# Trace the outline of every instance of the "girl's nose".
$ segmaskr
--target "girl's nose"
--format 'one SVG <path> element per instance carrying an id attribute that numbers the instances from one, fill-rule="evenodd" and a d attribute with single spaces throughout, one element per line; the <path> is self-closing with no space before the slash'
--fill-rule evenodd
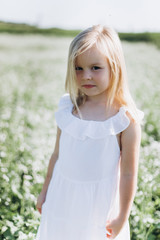
<path id="1" fill-rule="evenodd" d="M 92 78 L 91 72 L 88 70 L 87 70 L 83 72 L 83 76 L 82 77 L 84 80 L 88 80 Z"/>

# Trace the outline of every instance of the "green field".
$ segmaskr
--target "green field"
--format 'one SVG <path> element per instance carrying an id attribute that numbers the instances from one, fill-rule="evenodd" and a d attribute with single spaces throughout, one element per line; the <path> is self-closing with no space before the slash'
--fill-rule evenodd
<path id="1" fill-rule="evenodd" d="M 19 239 L 20 240 L 34 240 L 40 220 L 40 215 L 35 207 L 37 198 L 42 186 L 47 169 L 49 159 L 53 151 L 55 140 L 56 126 L 54 115 L 60 97 L 64 92 L 64 86 L 66 70 L 68 49 L 72 37 L 61 37 L 38 35 L 40 34 L 20 35 L 4 33 L 0 35 L 0 164 L 1 168 L 0 179 L 1 184 L 0 195 L 0 239 L 9 240 Z M 142 143 L 139 167 L 138 186 L 136 196 L 130 217 L 131 237 L 132 240 L 156 240 L 160 239 L 160 177 L 159 173 L 160 161 L 160 133 L 159 129 L 160 123 L 160 70 L 159 66 L 160 60 L 160 52 L 156 46 L 150 43 L 140 42 L 133 43 L 124 41 L 122 44 L 126 60 L 130 89 L 138 107 L 145 112 L 144 124 L 142 130 Z"/>

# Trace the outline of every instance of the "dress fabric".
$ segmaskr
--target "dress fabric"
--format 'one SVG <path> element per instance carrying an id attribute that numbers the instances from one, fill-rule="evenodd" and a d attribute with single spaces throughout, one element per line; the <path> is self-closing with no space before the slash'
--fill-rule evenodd
<path id="1" fill-rule="evenodd" d="M 126 114 L 129 110 L 124 106 L 120 108 L 118 113 L 104 121 L 82 120 L 72 114 L 73 104 L 70 98 L 69 94 L 64 94 L 61 98 L 59 104 L 58 109 L 55 113 L 56 122 L 61 131 L 59 147 L 59 156 L 54 167 L 52 177 L 49 184 L 46 199 L 42 206 L 42 211 L 40 223 L 35 240 L 106 240 L 106 221 L 111 220 L 117 216 L 119 211 L 119 198 L 120 156 L 120 151 L 116 135 L 126 129 L 130 125 L 130 120 Z M 115 240 L 130 240 L 130 235 L 129 222 L 127 221 L 125 225 Z M 141 119 L 143 118 L 143 112 L 138 109 Z"/>

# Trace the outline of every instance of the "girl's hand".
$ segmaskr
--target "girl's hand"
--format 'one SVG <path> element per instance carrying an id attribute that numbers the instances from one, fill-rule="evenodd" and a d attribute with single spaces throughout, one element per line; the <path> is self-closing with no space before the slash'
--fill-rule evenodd
<path id="1" fill-rule="evenodd" d="M 106 235 L 108 238 L 109 239 L 115 239 L 115 237 L 119 234 L 121 230 L 124 225 L 125 222 L 121 219 L 117 217 L 118 218 L 111 220 L 113 221 L 107 221 L 106 228 L 107 232 Z"/>
<path id="2" fill-rule="evenodd" d="M 42 208 L 43 203 L 45 202 L 46 194 L 42 192 L 41 192 L 37 199 L 36 207 L 40 214 L 41 214 Z"/>

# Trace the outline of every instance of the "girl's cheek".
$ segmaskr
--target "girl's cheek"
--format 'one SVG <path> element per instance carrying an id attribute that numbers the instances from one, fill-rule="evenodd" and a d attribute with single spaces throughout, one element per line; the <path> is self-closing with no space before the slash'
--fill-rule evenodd
<path id="1" fill-rule="evenodd" d="M 96 73 L 95 71 L 93 75 L 96 79 L 98 77 L 99 78 L 103 77 L 104 73 L 101 71 L 96 71 Z"/>
<path id="2" fill-rule="evenodd" d="M 77 81 L 80 82 L 81 80 L 81 74 L 80 73 L 76 73 Z"/>
<path id="3" fill-rule="evenodd" d="M 80 76 L 76 76 L 77 84 L 80 85 L 81 84 L 81 80 Z"/>
<path id="4" fill-rule="evenodd" d="M 79 71 L 77 71 L 76 74 L 77 77 L 80 77 L 82 73 Z"/>

